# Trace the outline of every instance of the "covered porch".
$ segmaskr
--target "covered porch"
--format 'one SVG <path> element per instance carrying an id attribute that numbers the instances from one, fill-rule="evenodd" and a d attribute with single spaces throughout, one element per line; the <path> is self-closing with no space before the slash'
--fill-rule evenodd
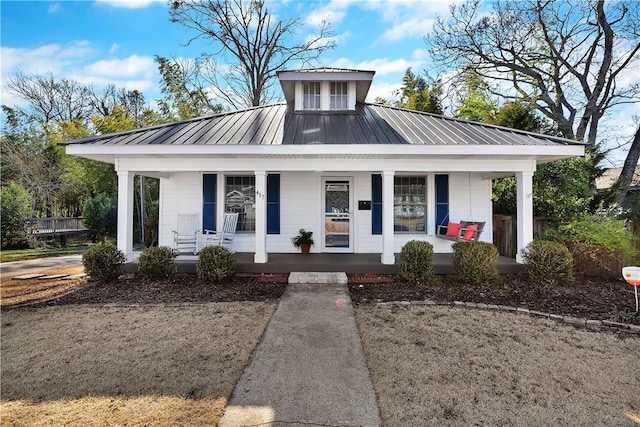
<path id="1" fill-rule="evenodd" d="M 269 253 L 267 263 L 254 263 L 254 253 L 248 252 L 236 252 L 236 274 L 287 274 L 295 271 L 300 272 L 344 272 L 348 274 L 397 274 L 399 270 L 400 254 L 395 254 L 395 264 L 380 264 L 380 253 L 372 253 L 342 254 L 328 253 L 314 253 L 307 255 L 296 253 Z M 453 274 L 453 253 L 436 253 L 434 256 L 435 272 L 440 275 Z M 497 262 L 499 274 L 516 274 L 522 271 L 523 267 L 512 258 L 500 256 Z M 181 255 L 176 260 L 178 272 L 189 273 L 196 273 L 197 256 Z M 132 272 L 137 271 L 137 261 L 127 264 L 127 271 Z"/>

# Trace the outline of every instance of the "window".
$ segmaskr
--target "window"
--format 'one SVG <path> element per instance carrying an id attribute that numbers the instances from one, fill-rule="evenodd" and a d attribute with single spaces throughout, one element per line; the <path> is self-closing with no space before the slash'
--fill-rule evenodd
<path id="1" fill-rule="evenodd" d="M 339 110 L 348 108 L 348 86 L 347 82 L 331 82 L 330 89 L 330 109 Z"/>
<path id="2" fill-rule="evenodd" d="M 303 109 L 314 110 L 321 108 L 320 103 L 320 82 L 303 82 Z"/>
<path id="3" fill-rule="evenodd" d="M 255 176 L 226 176 L 225 201 L 225 212 L 236 212 L 239 214 L 238 218 L 237 231 L 255 231 Z"/>
<path id="4" fill-rule="evenodd" d="M 413 233 L 417 232 L 426 233 L 426 180 L 424 177 L 402 176 L 396 176 L 394 179 L 394 228 L 395 232 L 404 232 Z"/>

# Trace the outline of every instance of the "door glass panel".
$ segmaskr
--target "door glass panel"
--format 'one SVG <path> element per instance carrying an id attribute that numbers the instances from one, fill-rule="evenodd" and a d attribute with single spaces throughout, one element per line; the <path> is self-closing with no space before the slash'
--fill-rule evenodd
<path id="1" fill-rule="evenodd" d="M 325 247 L 330 248 L 349 248 L 350 244 L 350 195 L 349 182 L 335 181 L 335 182 L 325 182 Z"/>

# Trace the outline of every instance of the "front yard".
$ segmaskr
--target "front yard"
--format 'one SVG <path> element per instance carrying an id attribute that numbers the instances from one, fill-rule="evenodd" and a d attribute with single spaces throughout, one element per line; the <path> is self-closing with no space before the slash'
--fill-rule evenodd
<path id="1" fill-rule="evenodd" d="M 210 286 L 198 285 L 193 276 L 179 276 L 170 283 L 151 282 L 132 277 L 107 286 L 79 280 L 57 286 L 55 282 L 2 280 L 1 374 L 2 378 L 2 425 L 215 425 L 285 288 L 284 277 L 238 277 L 228 284 Z M 469 288 L 456 291 L 453 283 L 443 282 L 439 288 L 413 289 L 399 284 L 362 282 L 350 285 L 357 321 L 385 426 L 425 425 L 632 425 L 640 422 L 640 372 L 637 368 L 640 340 L 638 335 L 594 331 L 518 314 L 437 306 L 394 307 L 373 305 L 376 299 L 389 300 L 428 298 L 443 299 L 464 297 L 515 306 L 526 304 L 532 309 L 543 300 L 520 286 L 511 293 L 504 282 L 495 289 L 485 287 L 472 294 Z M 576 287 L 558 290 L 564 297 L 544 309 L 561 314 L 580 314 L 591 310 L 598 318 L 632 304 L 628 285 L 615 284 L 588 284 L 607 298 L 580 297 Z M 553 290 L 541 288 L 537 294 L 545 294 Z"/>
<path id="2" fill-rule="evenodd" d="M 528 316 L 448 307 L 418 307 L 402 308 L 359 306 L 355 312 L 368 365 L 377 395 L 381 417 L 385 426 L 427 425 L 432 426 L 471 425 L 552 425 L 629 426 L 640 422 L 640 372 L 638 368 L 640 341 L 637 336 L 620 336 L 609 333 L 594 332 Z"/>
<path id="3" fill-rule="evenodd" d="M 216 424 L 275 307 L 274 303 L 228 303 L 181 307 L 64 307 L 2 313 L 2 369 L 2 426 L 33 426 L 56 425 L 78 426 L 97 425 L 175 425 L 208 426 Z"/>

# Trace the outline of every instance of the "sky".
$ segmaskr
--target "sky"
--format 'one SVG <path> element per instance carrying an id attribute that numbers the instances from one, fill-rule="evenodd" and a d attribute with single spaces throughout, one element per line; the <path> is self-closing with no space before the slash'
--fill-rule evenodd
<path id="1" fill-rule="evenodd" d="M 193 58 L 212 49 L 210 45 L 199 41 L 188 46 L 184 45 L 194 33 L 178 24 L 170 23 L 166 1 L 4 1 L 0 2 L 2 22 L 2 79 L 20 70 L 25 73 L 51 73 L 98 86 L 110 83 L 142 91 L 149 100 L 159 97 L 159 76 L 153 55 Z M 404 71 L 411 66 L 416 73 L 428 67 L 427 47 L 423 38 L 430 28 L 437 13 L 446 13 L 448 9 L 447 1 L 415 1 L 391 5 L 387 2 L 342 0 L 329 2 L 292 0 L 286 1 L 268 1 L 269 9 L 281 19 L 300 17 L 303 24 L 300 29 L 301 36 L 313 32 L 318 22 L 325 18 L 331 21 L 337 47 L 323 54 L 318 65 L 373 70 L 377 72 L 369 99 L 379 96 L 390 97 L 392 92 L 399 87 Z M 2 103 L 11 105 L 18 102 L 3 90 Z"/>
<path id="2" fill-rule="evenodd" d="M 198 41 L 186 46 L 187 41 L 195 34 L 181 25 L 170 22 L 166 1 L 150 0 L 9 1 L 0 0 L 1 34 L 1 79 L 0 104 L 20 105 L 20 101 L 3 89 L 6 78 L 20 71 L 26 74 L 52 74 L 56 77 L 65 77 L 100 88 L 108 84 L 142 91 L 149 102 L 160 98 L 159 84 L 160 80 L 154 56 L 193 58 L 213 48 L 205 42 Z M 302 23 L 300 38 L 312 33 L 323 18 L 331 22 L 337 47 L 324 53 L 316 65 L 371 70 L 376 72 L 367 100 L 372 101 L 378 96 L 388 98 L 400 87 L 403 74 L 409 66 L 417 73 L 428 71 L 434 76 L 435 65 L 429 58 L 424 37 L 430 31 L 437 16 L 447 16 L 450 0 L 393 1 L 389 0 L 266 0 L 270 11 L 280 19 L 299 17 Z M 631 135 L 635 129 L 630 120 L 621 125 L 618 115 L 617 128 L 627 128 Z M 624 161 L 624 151 L 612 157 L 613 164 Z M 640 113 L 637 105 L 633 111 Z"/>

